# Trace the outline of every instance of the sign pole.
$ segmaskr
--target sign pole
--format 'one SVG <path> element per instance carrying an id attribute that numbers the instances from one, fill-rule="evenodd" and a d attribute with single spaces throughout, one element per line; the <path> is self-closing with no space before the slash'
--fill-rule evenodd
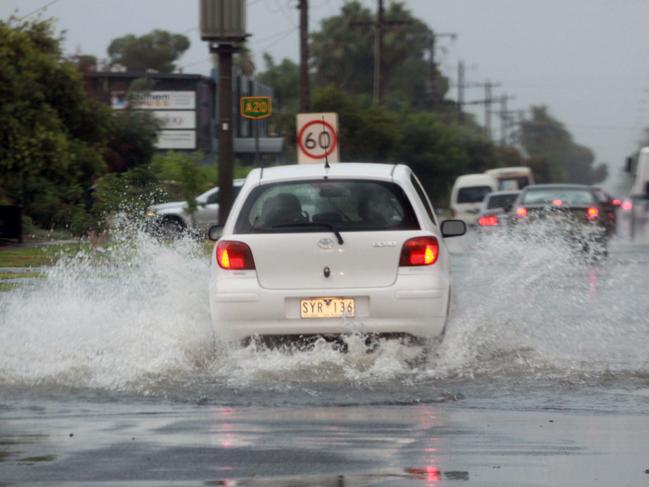
<path id="1" fill-rule="evenodd" d="M 260 128 L 259 126 L 261 122 L 260 120 L 255 120 L 253 122 L 255 129 L 255 164 L 258 168 L 261 165 L 260 162 L 259 134 Z"/>
<path id="2" fill-rule="evenodd" d="M 261 159 L 259 139 L 260 126 L 261 120 L 269 118 L 272 114 L 272 97 L 268 96 L 242 96 L 240 99 L 240 112 L 241 116 L 252 121 L 255 141 L 255 165 L 258 167 L 263 167 L 263 163 Z"/>

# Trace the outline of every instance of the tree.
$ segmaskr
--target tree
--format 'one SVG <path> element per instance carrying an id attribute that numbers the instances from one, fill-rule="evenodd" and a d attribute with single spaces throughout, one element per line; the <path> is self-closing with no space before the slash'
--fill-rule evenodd
<path id="1" fill-rule="evenodd" d="M 586 184 L 595 184 L 606 179 L 608 172 L 605 164 L 594 165 L 594 155 L 591 149 L 576 143 L 571 135 L 562 123 L 548 113 L 547 106 L 532 106 L 532 118 L 522 123 L 522 144 L 536 166 L 539 174 L 549 182 L 568 182 Z"/>
<path id="2" fill-rule="evenodd" d="M 155 143 L 159 126 L 154 117 L 150 113 L 128 110 L 114 112 L 111 118 L 108 137 L 104 156 L 110 172 L 123 172 L 138 166 L 149 164 L 155 152 Z"/>
<path id="3" fill-rule="evenodd" d="M 164 73 L 172 73 L 176 68 L 175 63 L 190 46 L 189 38 L 181 34 L 174 34 L 161 30 L 154 30 L 149 33 L 138 37 L 131 34 L 114 39 L 109 45 L 108 50 L 111 66 L 118 64 L 123 66 L 130 71 L 140 71 L 153 70 Z"/>
<path id="4" fill-rule="evenodd" d="M 376 161 L 389 161 L 393 154 L 400 137 L 400 133 L 397 116 L 379 108 L 371 108 L 363 109 L 359 102 L 336 87 L 330 86 L 326 88 L 317 89 L 314 93 L 312 107 L 315 112 L 336 112 L 339 116 L 339 120 L 341 148 L 341 160 L 363 162 Z"/>
<path id="5" fill-rule="evenodd" d="M 11 19 L 0 23 L 0 184 L 8 198 L 23 206 L 25 213 L 41 226 L 64 225 L 83 221 L 89 188 L 98 174 L 105 170 L 105 165 L 101 155 L 101 146 L 106 135 L 110 112 L 109 108 L 87 99 L 83 91 L 80 76 L 75 67 L 62 59 L 60 47 L 61 39 L 53 35 L 53 21 L 22 22 Z"/>
<path id="6" fill-rule="evenodd" d="M 269 53 L 264 53 L 265 71 L 258 74 L 257 78 L 260 82 L 273 87 L 274 91 L 274 100 L 282 112 L 296 112 L 299 104 L 299 71 L 296 63 L 287 58 L 283 59 L 281 63 L 277 64 Z"/>
<path id="7" fill-rule="evenodd" d="M 374 46 L 374 13 L 357 1 L 350 1 L 343 5 L 340 15 L 329 17 L 323 21 L 321 30 L 312 34 L 310 52 L 316 74 L 313 78 L 318 86 L 336 85 L 347 93 L 360 97 L 363 104 L 368 104 L 373 92 Z M 387 89 L 386 106 L 394 108 L 430 107 L 433 102 L 441 101 L 447 89 L 448 82 L 426 59 L 433 33 L 424 23 L 417 19 L 399 2 L 392 2 L 385 14 L 386 21 L 398 24 L 387 29 L 384 38 L 384 55 L 385 77 Z M 429 89 L 435 81 L 435 90 Z M 432 101 L 433 92 L 436 99 Z"/>

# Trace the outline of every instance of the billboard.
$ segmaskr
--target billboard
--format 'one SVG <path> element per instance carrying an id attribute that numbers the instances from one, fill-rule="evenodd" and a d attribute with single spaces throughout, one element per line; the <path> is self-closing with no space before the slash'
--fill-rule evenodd
<path id="1" fill-rule="evenodd" d="M 158 132 L 158 136 L 156 144 L 156 148 L 161 149 L 175 149 L 192 150 L 196 149 L 196 132 L 192 130 L 162 130 Z"/>
<path id="2" fill-rule="evenodd" d="M 160 124 L 162 129 L 196 129 L 196 111 L 153 111 L 152 113 Z"/>
<path id="3" fill-rule="evenodd" d="M 193 91 L 156 91 L 127 94 L 125 91 L 111 92 L 111 105 L 113 109 L 124 109 L 128 108 L 140 110 L 194 110 L 196 107 L 196 93 Z"/>

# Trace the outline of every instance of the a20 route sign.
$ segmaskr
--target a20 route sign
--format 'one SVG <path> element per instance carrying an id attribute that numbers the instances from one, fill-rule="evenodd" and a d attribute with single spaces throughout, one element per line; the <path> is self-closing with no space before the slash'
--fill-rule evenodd
<path id="1" fill-rule="evenodd" d="M 301 164 L 313 163 L 340 162 L 339 151 L 338 118 L 337 113 L 304 113 L 297 115 L 297 131 L 298 163 Z"/>
<path id="2" fill-rule="evenodd" d="M 272 115 L 272 97 L 268 96 L 244 96 L 240 98 L 240 113 L 242 117 L 255 120 L 265 119 Z"/>

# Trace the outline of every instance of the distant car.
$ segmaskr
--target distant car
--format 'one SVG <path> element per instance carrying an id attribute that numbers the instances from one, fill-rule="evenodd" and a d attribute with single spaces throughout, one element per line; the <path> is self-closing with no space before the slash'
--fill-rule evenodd
<path id="1" fill-rule="evenodd" d="M 592 189 L 603 210 L 602 218 L 609 234 L 614 233 L 616 229 L 617 209 L 621 206 L 622 202 L 620 199 L 614 198 L 601 188 L 593 186 Z"/>
<path id="2" fill-rule="evenodd" d="M 535 183 L 533 173 L 530 167 L 521 166 L 519 167 L 507 167 L 492 169 L 485 171 L 485 174 L 492 176 L 498 181 L 498 190 L 503 191 L 507 191 L 520 190 L 527 186 Z"/>
<path id="3" fill-rule="evenodd" d="M 482 206 L 478 218 L 478 225 L 483 231 L 488 229 L 501 228 L 505 227 L 508 222 L 508 214 L 511 210 L 520 192 L 521 191 L 501 191 L 497 192 L 489 193 L 482 202 Z"/>
<path id="4" fill-rule="evenodd" d="M 454 218 L 458 218 L 470 225 L 476 225 L 482 202 L 487 194 L 498 190 L 498 181 L 493 177 L 486 174 L 467 174 L 458 177 L 454 183 L 451 193 L 450 206 Z"/>
<path id="5" fill-rule="evenodd" d="M 195 198 L 198 205 L 193 217 L 187 211 L 188 206 L 186 201 L 178 201 L 159 204 L 149 207 L 146 212 L 147 228 L 157 230 L 167 235 L 177 234 L 189 229 L 205 234 L 209 227 L 218 223 L 219 203 L 218 205 L 219 187 L 214 187 Z M 244 183 L 244 179 L 236 179 L 233 183 L 233 196 L 235 199 Z"/>
<path id="6" fill-rule="evenodd" d="M 328 168 L 318 164 L 282 166 L 251 171 L 225 225 L 210 229 L 210 238 L 217 240 L 212 258 L 211 286 L 209 295 L 212 319 L 218 336 L 236 341 L 256 336 L 287 336 L 291 339 L 312 336 L 336 336 L 353 331 L 403 336 L 434 337 L 443 334 L 449 310 L 451 280 L 449 272 L 449 256 L 443 238 L 463 235 L 467 227 L 461 220 L 447 220 L 440 224 L 421 184 L 408 166 L 366 163 L 337 163 Z"/>
<path id="7" fill-rule="evenodd" d="M 578 243 L 585 250 L 597 253 L 606 253 L 608 238 L 612 231 L 608 225 L 604 207 L 597 197 L 594 189 L 590 186 L 565 184 L 541 184 L 529 186 L 522 190 L 516 201 L 512 212 L 511 221 L 515 226 L 528 225 L 539 223 L 546 224 L 552 235 L 558 235 Z"/>

